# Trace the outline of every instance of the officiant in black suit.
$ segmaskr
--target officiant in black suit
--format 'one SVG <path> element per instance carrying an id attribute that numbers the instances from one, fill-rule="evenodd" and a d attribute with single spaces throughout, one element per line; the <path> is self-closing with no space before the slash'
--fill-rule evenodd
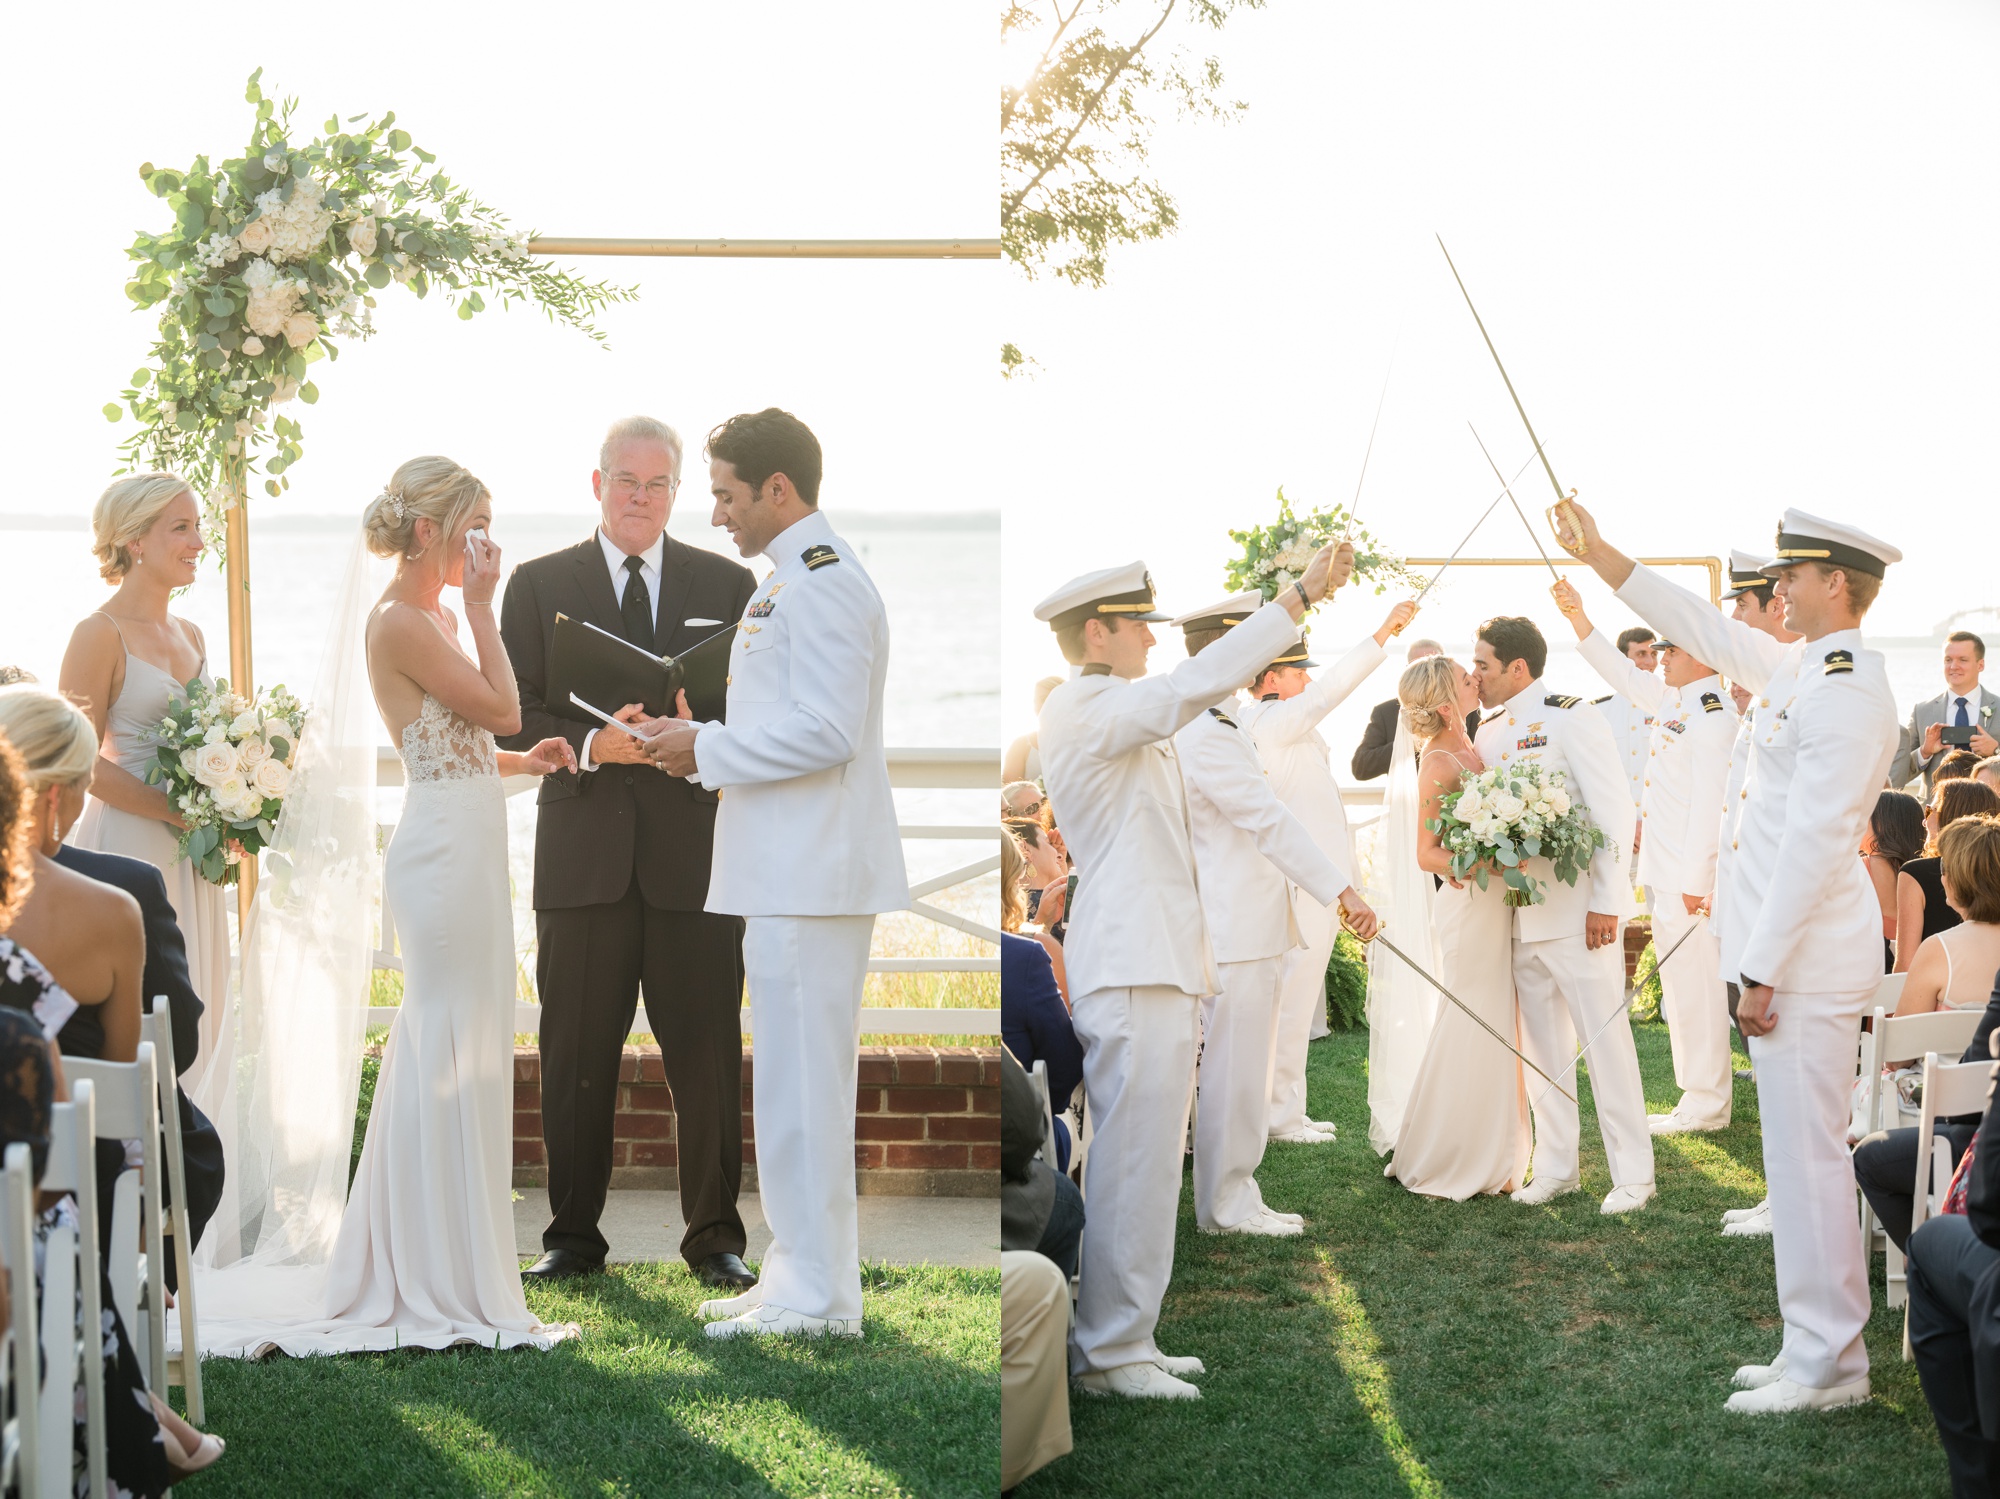
<path id="1" fill-rule="evenodd" d="M 703 1283 L 741 1289 L 756 1282 L 740 1258 L 747 1243 L 736 1203 L 741 1180 L 742 919 L 705 912 L 717 794 L 654 768 L 633 736 L 553 711 L 547 700 L 547 663 L 559 611 L 663 656 L 677 654 L 740 619 L 756 587 L 751 571 L 730 559 L 668 538 L 664 532 L 682 473 L 682 443 L 672 428 L 651 418 L 632 416 L 610 428 L 592 482 L 601 507 L 601 526 L 580 544 L 521 564 L 506 584 L 501 630 L 519 684 L 521 731 L 499 742 L 511 750 L 560 734 L 575 746 L 580 770 L 545 776 L 539 790 L 533 900 L 537 919 L 543 1126 L 552 1217 L 530 1276 L 552 1279 L 601 1270 L 609 1246 L 598 1226 L 609 1188 L 621 1054 L 642 991 L 650 1029 L 659 1042 L 676 1118 L 678 1183 L 684 1219 L 683 1257 Z"/>

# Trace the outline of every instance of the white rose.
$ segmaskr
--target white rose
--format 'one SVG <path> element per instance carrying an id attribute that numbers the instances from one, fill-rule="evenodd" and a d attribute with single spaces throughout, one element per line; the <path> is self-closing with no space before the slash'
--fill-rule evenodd
<path id="1" fill-rule="evenodd" d="M 256 816 L 261 809 L 262 800 L 239 775 L 232 775 L 229 779 L 214 787 L 214 803 L 218 812 L 228 821 L 241 821 Z"/>
<path id="2" fill-rule="evenodd" d="M 283 327 L 284 337 L 293 348 L 304 347 L 318 337 L 321 330 L 317 318 L 308 311 L 300 310 L 287 318 Z"/>
<path id="3" fill-rule="evenodd" d="M 260 766 L 272 757 L 270 749 L 262 738 L 253 736 L 241 742 L 238 746 L 238 761 L 242 771 L 249 776 Z"/>
<path id="4" fill-rule="evenodd" d="M 212 723 L 206 730 L 202 737 L 202 742 L 207 745 L 226 744 L 228 739 L 226 727 L 218 723 Z"/>
<path id="5" fill-rule="evenodd" d="M 349 226 L 348 237 L 351 250 L 365 258 L 372 258 L 376 253 L 378 243 L 376 221 L 370 215 L 357 220 Z"/>
<path id="6" fill-rule="evenodd" d="M 252 783 L 258 793 L 265 797 L 283 797 L 289 789 L 292 774 L 282 761 L 275 758 L 268 758 L 255 768 Z"/>
<path id="7" fill-rule="evenodd" d="M 180 750 L 179 759 L 184 771 L 191 776 L 194 774 L 197 753 L 195 748 L 190 747 Z"/>
<path id="8" fill-rule="evenodd" d="M 1454 808 L 1455 814 L 1460 820 L 1469 821 L 1484 810 L 1484 805 L 1477 789 L 1473 788 L 1461 794 Z"/>
<path id="9" fill-rule="evenodd" d="M 218 790 L 239 773 L 239 762 L 235 747 L 225 742 L 204 743 L 196 751 L 192 774 L 199 783 Z"/>
<path id="10" fill-rule="evenodd" d="M 1525 803 L 1518 797 L 1510 793 L 1503 793 L 1494 799 L 1491 807 L 1492 815 L 1502 823 L 1511 823 L 1520 817 L 1525 810 Z"/>
<path id="11" fill-rule="evenodd" d="M 1552 814 L 1556 817 L 1564 816 L 1571 810 L 1571 802 L 1566 792 L 1560 787 L 1555 787 L 1549 794 L 1549 802 Z"/>
<path id="12" fill-rule="evenodd" d="M 255 357 L 263 354 L 265 346 L 260 338 L 253 335 L 243 341 L 242 350 L 245 355 Z"/>
<path id="13" fill-rule="evenodd" d="M 239 741 L 258 735 L 263 727 L 260 715 L 253 708 L 240 711 L 228 727 L 231 737 Z"/>
<path id="14" fill-rule="evenodd" d="M 237 241 L 242 250 L 252 255 L 262 255 L 270 248 L 273 238 L 273 231 L 268 219 L 262 217 L 247 222 L 237 236 Z"/>

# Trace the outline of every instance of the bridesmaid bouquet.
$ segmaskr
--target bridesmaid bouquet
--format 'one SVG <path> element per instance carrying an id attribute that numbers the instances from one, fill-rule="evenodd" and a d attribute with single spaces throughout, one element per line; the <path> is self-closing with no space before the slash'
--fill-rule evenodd
<path id="1" fill-rule="evenodd" d="M 1354 580 L 1371 583 L 1378 595 L 1393 583 L 1421 587 L 1424 581 L 1400 559 L 1382 547 L 1366 530 L 1355 528 L 1350 533 L 1348 508 L 1338 504 L 1300 516 L 1295 514 L 1281 486 L 1277 494 L 1279 513 L 1272 525 L 1228 532 L 1243 550 L 1226 565 L 1225 586 L 1238 591 L 1259 590 L 1268 602 L 1302 576 L 1315 553 L 1325 544 L 1347 535 L 1355 547 Z"/>
<path id="2" fill-rule="evenodd" d="M 1595 851 L 1608 846 L 1606 835 L 1590 821 L 1588 808 L 1571 800 L 1563 771 L 1544 772 L 1534 761 L 1523 761 L 1519 766 L 1464 773 L 1460 790 L 1440 798 L 1440 816 L 1428 822 L 1452 857 L 1453 877 L 1474 879 L 1481 890 L 1488 888 L 1489 874 L 1497 868 L 1506 887 L 1503 901 L 1512 908 L 1541 904 L 1545 899 L 1545 888 L 1520 867 L 1526 858 L 1540 856 L 1550 859 L 1557 878 L 1573 887 Z"/>
<path id="3" fill-rule="evenodd" d="M 147 781 L 164 787 L 186 826 L 179 842 L 179 856 L 190 859 L 203 878 L 216 885 L 237 884 L 242 860 L 255 858 L 270 841 L 291 784 L 292 768 L 306 715 L 305 707 L 281 685 L 251 699 L 230 691 L 225 680 L 207 686 L 197 679 L 186 684 L 185 697 L 175 702 L 155 730 L 156 763 L 147 769 Z"/>

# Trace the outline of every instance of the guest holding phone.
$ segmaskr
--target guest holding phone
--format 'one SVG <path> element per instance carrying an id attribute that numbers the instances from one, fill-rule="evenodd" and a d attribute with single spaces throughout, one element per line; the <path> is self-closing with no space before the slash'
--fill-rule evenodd
<path id="1" fill-rule="evenodd" d="M 1891 780 L 1898 785 L 1922 775 L 1926 797 L 1931 791 L 1942 756 L 1954 749 L 1968 749 L 1981 759 L 2000 753 L 2000 741 L 1995 741 L 1995 714 L 2000 711 L 2000 697 L 1980 685 L 1984 664 L 1984 642 L 1978 635 L 1964 630 L 1953 632 L 1946 640 L 1942 659 L 1946 690 L 1938 696 L 1917 704 L 1901 734 L 1900 751 L 1892 767 Z"/>

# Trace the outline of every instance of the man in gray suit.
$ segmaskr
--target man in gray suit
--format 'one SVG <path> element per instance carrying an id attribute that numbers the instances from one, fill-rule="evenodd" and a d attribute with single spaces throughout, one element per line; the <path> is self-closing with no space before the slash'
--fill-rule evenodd
<path id="1" fill-rule="evenodd" d="M 1984 665 L 1984 645 L 1981 637 L 1966 630 L 1951 633 L 1944 646 L 1943 669 L 1948 690 L 1936 697 L 1917 704 L 1901 733 L 1899 752 L 1892 769 L 1892 779 L 1900 784 L 1921 775 L 1927 799 L 1935 770 L 1950 749 L 1963 745 L 1983 759 L 2000 752 L 2000 741 L 1995 740 L 1995 715 L 2000 712 L 2000 697 L 1979 684 Z M 1959 744 L 1947 743 L 1947 729 Z"/>

